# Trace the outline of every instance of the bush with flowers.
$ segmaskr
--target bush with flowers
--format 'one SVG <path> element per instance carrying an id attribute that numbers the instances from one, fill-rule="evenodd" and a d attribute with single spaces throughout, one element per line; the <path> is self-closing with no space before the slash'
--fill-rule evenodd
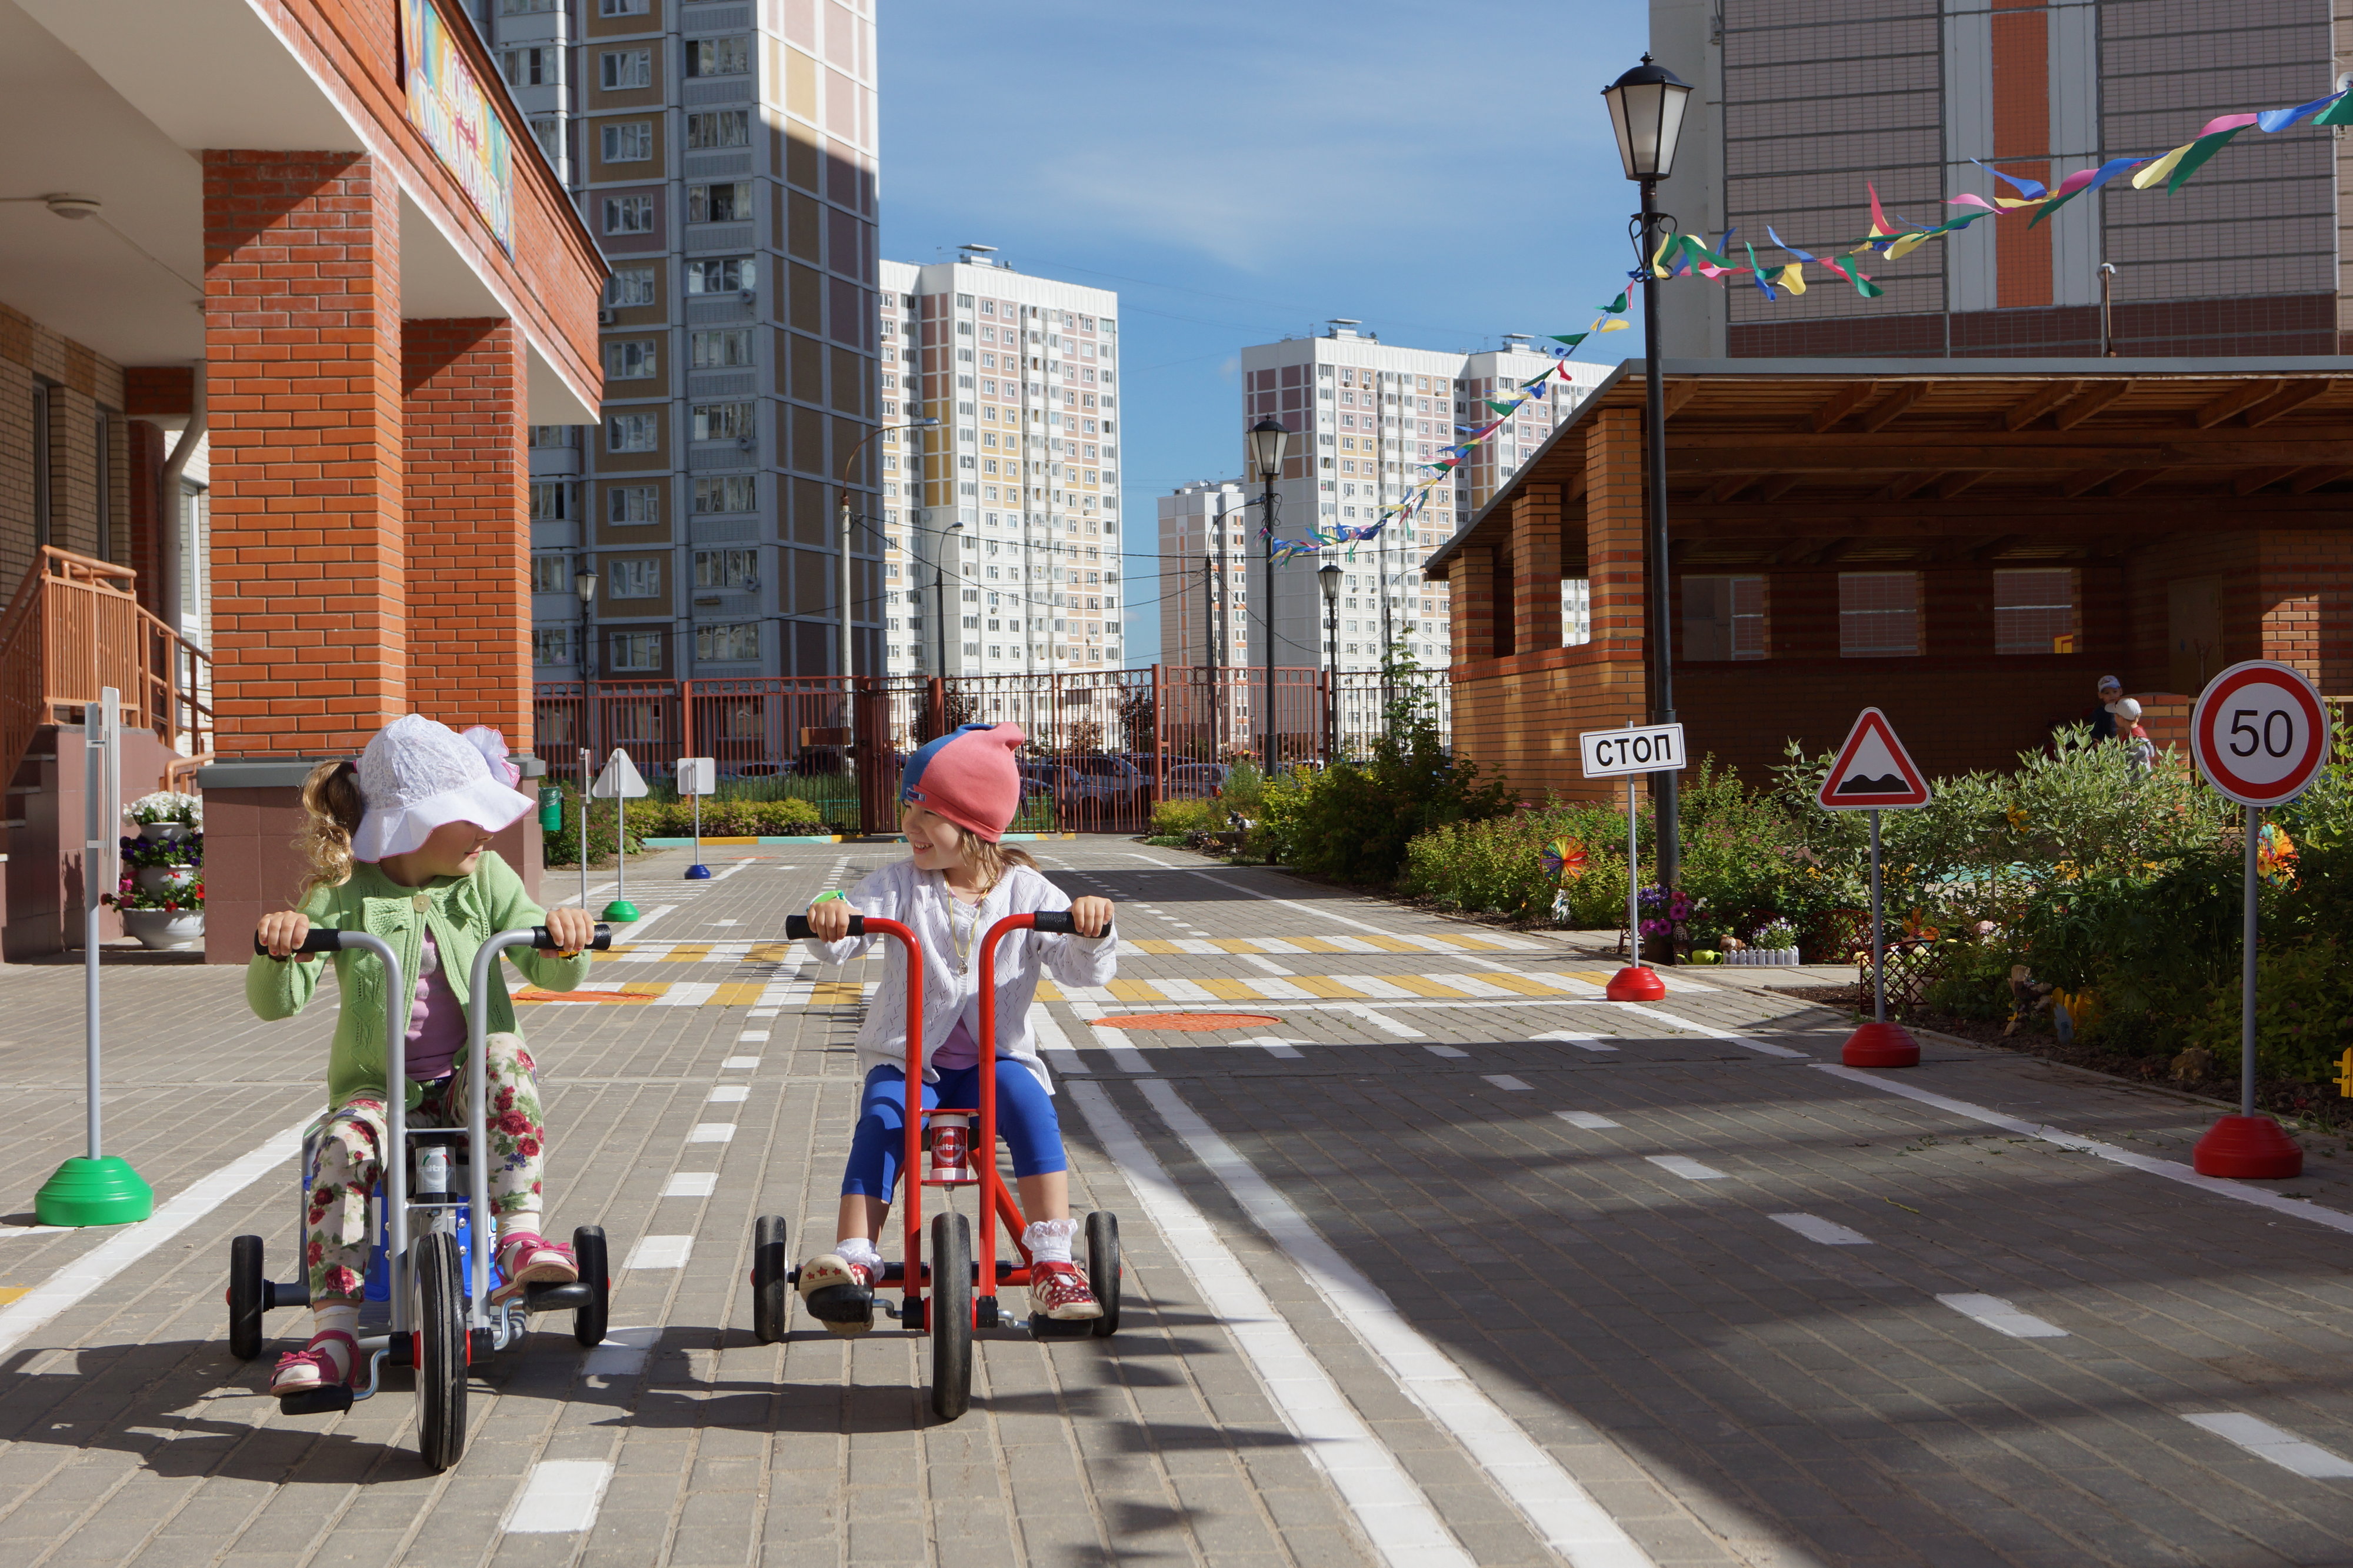
<path id="1" fill-rule="evenodd" d="M 193 911 L 204 908 L 203 836 L 199 833 L 170 842 L 126 837 L 118 840 L 121 873 L 116 892 L 102 900 L 119 909 Z"/>

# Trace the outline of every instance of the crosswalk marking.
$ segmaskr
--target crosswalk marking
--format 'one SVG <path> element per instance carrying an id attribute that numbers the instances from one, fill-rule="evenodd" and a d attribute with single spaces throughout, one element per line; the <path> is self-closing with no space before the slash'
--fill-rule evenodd
<path id="1" fill-rule="evenodd" d="M 1355 953 L 1550 952 L 1550 944 L 1503 934 L 1469 935 L 1399 933 L 1367 936 L 1259 938 L 1151 938 L 1119 942 L 1120 957 L 1335 954 Z M 591 955 L 598 964 L 797 963 L 810 956 L 799 942 L 746 938 L 704 942 L 652 942 L 629 943 Z"/>
<path id="2" fill-rule="evenodd" d="M 1608 971 L 1529 971 L 1525 972 L 1430 972 L 1386 974 L 1318 974 L 1136 978 L 1118 977 L 1101 987 L 1069 987 L 1040 978 L 1035 1000 L 1108 1005 L 1290 1002 L 1593 1000 L 1604 996 Z M 765 1010 L 791 1006 L 856 1006 L 877 992 L 880 981 L 789 977 L 738 982 L 590 980 L 573 992 L 558 994 L 527 986 L 513 994 L 518 1005 L 648 1005 L 744 1006 Z"/>

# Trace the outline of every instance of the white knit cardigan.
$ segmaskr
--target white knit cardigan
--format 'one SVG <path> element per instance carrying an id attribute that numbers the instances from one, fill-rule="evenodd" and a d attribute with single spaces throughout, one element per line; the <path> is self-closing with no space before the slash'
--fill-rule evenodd
<path id="1" fill-rule="evenodd" d="M 932 1060 L 962 1016 L 978 1036 L 977 985 L 980 936 L 1005 915 L 1068 910 L 1072 900 L 1039 870 L 1013 866 L 987 894 L 977 910 L 958 903 L 941 873 L 923 871 L 905 859 L 869 875 L 846 895 L 859 913 L 897 920 L 914 931 L 923 955 L 923 1059 L 926 1082 L 939 1077 Z M 1116 941 L 1113 931 L 1093 939 L 1027 931 L 1002 939 L 997 956 L 997 1055 L 1021 1060 L 1053 1091 L 1029 1028 L 1029 1015 L 1041 968 L 1063 986 L 1103 986 L 1115 973 Z M 811 939 L 807 946 L 822 963 L 842 964 L 881 942 L 886 952 L 881 984 L 868 1005 L 856 1041 L 861 1079 L 876 1066 L 905 1067 L 906 955 L 902 942 L 880 935 L 827 943 Z M 968 951 L 970 973 L 964 973 L 956 953 L 959 942 Z"/>

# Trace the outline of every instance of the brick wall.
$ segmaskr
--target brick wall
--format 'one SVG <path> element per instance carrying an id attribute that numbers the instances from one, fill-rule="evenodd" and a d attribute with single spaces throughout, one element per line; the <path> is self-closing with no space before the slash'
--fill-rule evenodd
<path id="1" fill-rule="evenodd" d="M 532 748 L 528 519 L 522 338 L 509 320 L 406 320 L 402 338 L 405 494 L 407 518 L 408 695 L 414 709 L 458 728 L 478 721 L 500 729 L 517 753 Z"/>
<path id="2" fill-rule="evenodd" d="M 375 729 L 407 709 L 404 580 L 397 188 L 365 155 L 210 150 L 203 153 L 216 711 L 220 756 L 247 758 L 355 751 Z"/>
<path id="3" fill-rule="evenodd" d="M 37 526 L 34 511 L 33 395 L 36 385 L 46 382 L 52 390 L 52 459 L 72 461 L 75 451 L 84 454 L 79 479 L 69 473 L 65 486 L 52 488 L 50 543 L 86 551 L 97 544 L 94 414 L 100 405 L 120 409 L 125 397 L 122 368 L 0 303 L 0 601 L 12 593 L 32 563 Z"/>

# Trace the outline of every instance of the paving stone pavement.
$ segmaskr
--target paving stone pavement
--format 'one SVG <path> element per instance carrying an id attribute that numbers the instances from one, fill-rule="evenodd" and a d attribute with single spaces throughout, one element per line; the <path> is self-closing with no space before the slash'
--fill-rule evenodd
<path id="1" fill-rule="evenodd" d="M 745 1280 L 754 1215 L 786 1215 L 796 1257 L 826 1241 L 859 1081 L 849 1040 L 878 963 L 825 969 L 780 942 L 785 915 L 899 853 L 885 844 L 706 851 L 717 879 L 683 882 L 684 853 L 647 856 L 628 874 L 642 919 L 594 983 L 663 987 L 523 1005 L 551 1128 L 550 1220 L 607 1228 L 616 1269 L 612 1334 L 584 1352 L 561 1315 L 474 1373 L 466 1458 L 437 1477 L 416 1457 L 416 1399 L 402 1378 L 342 1416 L 286 1417 L 260 1391 L 305 1320 L 281 1311 L 262 1361 L 229 1357 L 220 1300 L 229 1237 L 262 1235 L 276 1276 L 293 1276 L 294 1161 L 253 1161 L 243 1185 L 214 1177 L 316 1112 L 332 1002 L 277 1026 L 247 1016 L 237 973 L 108 954 L 107 1135 L 166 1202 L 159 1220 L 110 1233 L 36 1228 L 30 1194 L 81 1139 L 79 973 L 69 964 L 0 969 L 0 1084 L 14 1135 L 0 1145 L 0 1563 L 837 1563 L 2323 1564 L 2353 1563 L 2352 1153 L 2310 1139 L 2312 1173 L 2263 1201 L 2178 1179 L 2211 1104 L 1946 1041 L 1906 1073 L 1832 1072 L 1845 1023 L 1737 972 L 1678 973 L 1666 1000 L 1634 1011 L 1592 994 L 1610 958 L 1571 935 L 1508 933 L 1110 837 L 1034 847 L 1064 887 L 1121 901 L 1121 986 L 1040 1003 L 1080 1206 L 1120 1214 L 1127 1264 L 1122 1331 L 1108 1341 L 981 1335 L 970 1414 L 939 1425 L 924 1396 L 928 1343 L 891 1329 L 843 1342 L 798 1315 L 784 1344 L 754 1341 Z M 1257 1020 L 1203 1033 L 1151 1016 L 1210 1011 Z"/>

